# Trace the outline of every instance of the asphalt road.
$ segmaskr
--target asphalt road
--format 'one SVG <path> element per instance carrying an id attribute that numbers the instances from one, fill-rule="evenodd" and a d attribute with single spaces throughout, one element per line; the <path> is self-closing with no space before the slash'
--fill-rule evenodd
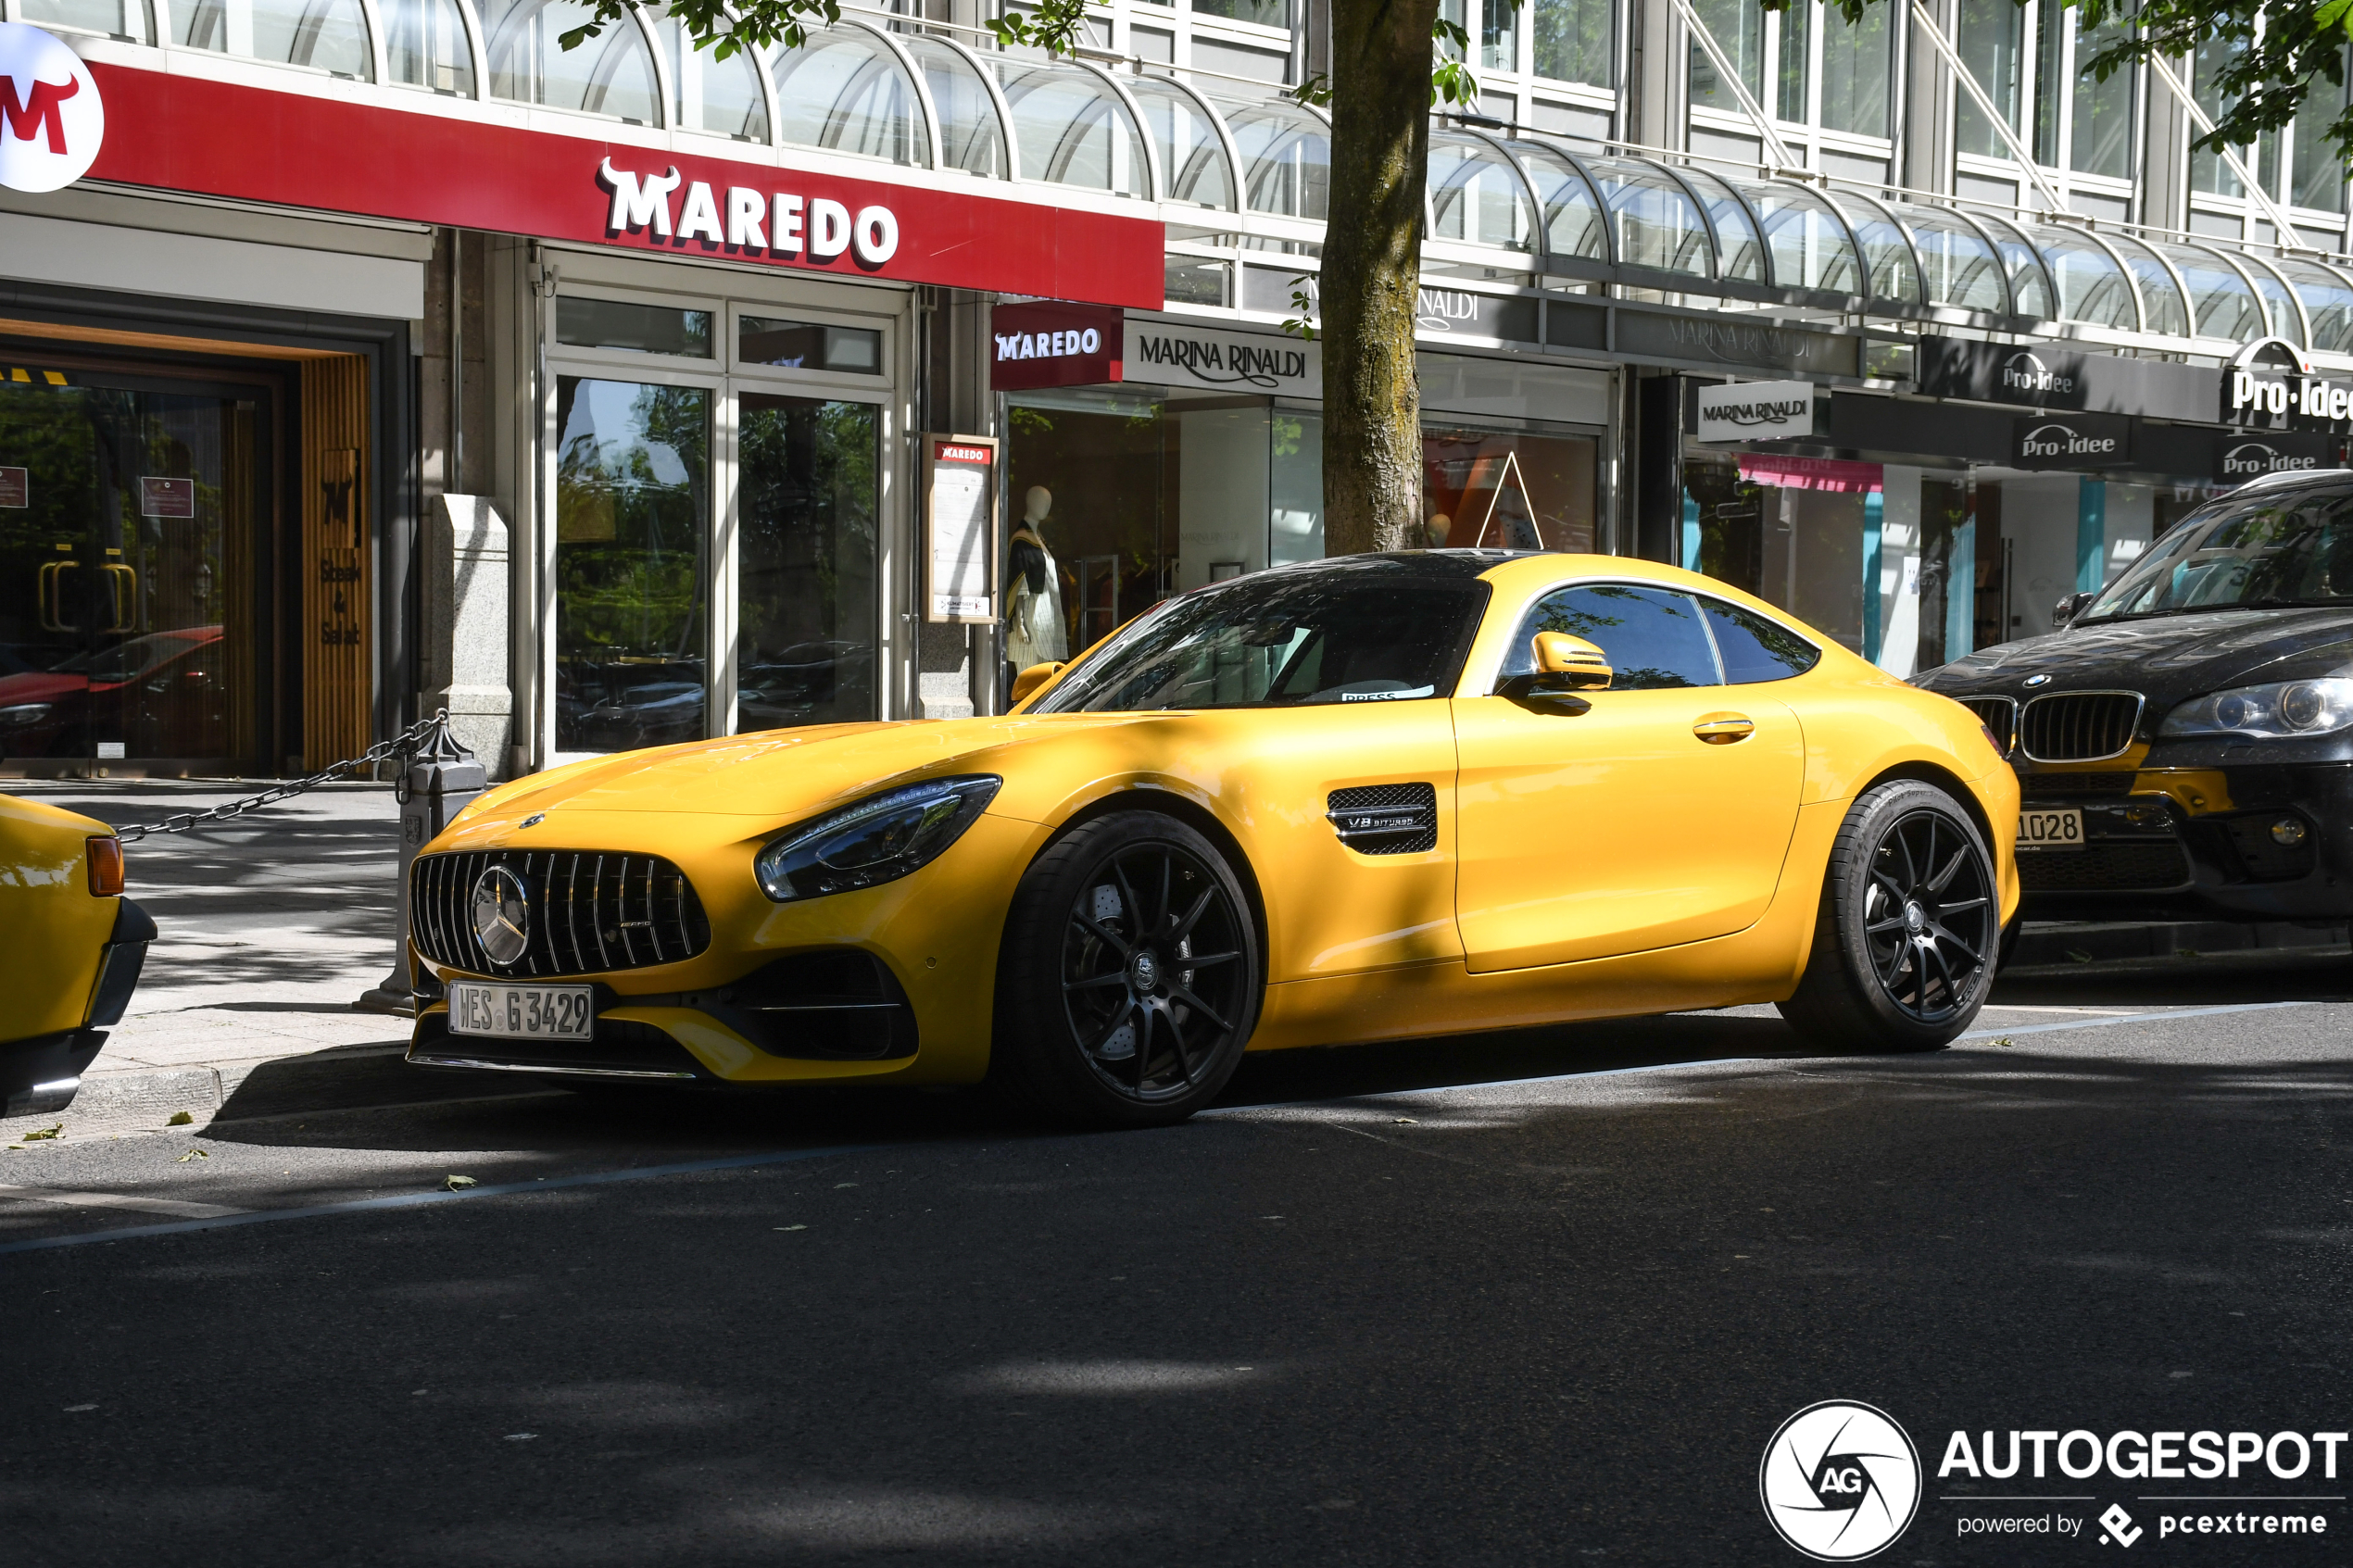
<path id="1" fill-rule="evenodd" d="M 1223 1109 L 1176 1130 L 1093 1137 L 1040 1134 L 963 1097 L 916 1095 L 644 1102 L 484 1093 L 380 1057 L 346 1056 L 259 1072 L 204 1132 L 48 1143 L 0 1157 L 0 1537 L 22 1561 L 70 1564 L 1219 1563 L 1790 1563 L 1758 1500 L 1758 1461 L 1784 1418 L 1820 1399 L 1867 1400 L 1903 1424 L 1926 1466 L 1918 1517 L 1879 1561 L 1923 1565 L 2104 1560 L 2100 1511 L 2133 1513 L 2132 1561 L 2342 1562 L 2353 1481 L 2247 1472 L 2219 1483 L 1938 1476 L 1953 1431 L 2327 1431 L 2353 1427 L 2345 1323 L 2353 1272 L 2353 965 L 2341 956 L 2007 979 L 1978 1037 L 1928 1058 L 1808 1058 L 1769 1013 L 1711 1014 L 1252 1060 Z M 2168 1509 L 2322 1516 L 2327 1537 L 2160 1537 Z M 1964 1517 L 2075 1518 L 2081 1535 L 1962 1536 Z"/>

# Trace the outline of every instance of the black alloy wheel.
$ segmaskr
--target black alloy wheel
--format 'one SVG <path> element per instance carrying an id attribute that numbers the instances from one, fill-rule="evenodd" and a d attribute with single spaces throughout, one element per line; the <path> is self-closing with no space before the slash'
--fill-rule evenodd
<path id="1" fill-rule="evenodd" d="M 1778 1010 L 1808 1038 L 1835 1049 L 1934 1050 L 1966 1030 L 1984 1002 L 1998 960 L 2002 931 L 1992 857 L 1975 822 L 1948 792 L 1924 781 L 1898 780 L 1876 786 L 1857 798 L 1839 831 L 1827 869 L 1812 947 L 1797 992 Z"/>
<path id="2" fill-rule="evenodd" d="M 1864 930 L 1874 972 L 1890 1000 L 1908 1017 L 1928 1027 L 1939 1026 L 1972 1005 L 1999 944 L 1999 933 L 1991 871 L 1972 832 L 1965 836 L 1944 810 L 1924 807 L 1909 810 L 1885 826 L 1872 855 L 1864 907 Z"/>
<path id="3" fill-rule="evenodd" d="M 1101 1125 L 1142 1125 L 1179 1121 L 1210 1101 L 1229 1078 L 1255 1022 L 1261 992 L 1255 929 L 1247 899 L 1222 855 L 1191 827 L 1156 812 L 1119 812 L 1084 824 L 1050 848 L 1027 872 L 1010 913 L 1000 970 L 992 1078 L 1060 1119 Z"/>

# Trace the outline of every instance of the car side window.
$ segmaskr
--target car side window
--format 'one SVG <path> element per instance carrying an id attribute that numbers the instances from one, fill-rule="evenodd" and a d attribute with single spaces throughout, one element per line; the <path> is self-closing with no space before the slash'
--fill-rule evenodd
<path id="1" fill-rule="evenodd" d="M 1756 684 L 1782 680 L 1806 672 L 1819 660 L 1821 651 L 1805 639 L 1760 615 L 1718 600 L 1705 598 L 1704 605 L 1722 663 L 1727 684 Z"/>
<path id="2" fill-rule="evenodd" d="M 1615 672 L 1611 689 L 1713 686 L 1721 684 L 1718 663 L 1698 604 L 1689 596 L 1670 590 L 1620 583 L 1592 583 L 1559 589 L 1542 598 L 1529 610 L 1506 655 L 1501 673 L 1507 676 L 1533 671 L 1532 638 L 1541 632 L 1559 632 L 1580 637 L 1601 647 Z"/>

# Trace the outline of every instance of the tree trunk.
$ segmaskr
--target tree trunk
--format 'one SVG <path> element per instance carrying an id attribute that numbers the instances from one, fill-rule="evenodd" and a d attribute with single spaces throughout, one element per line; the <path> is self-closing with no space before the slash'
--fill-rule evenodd
<path id="1" fill-rule="evenodd" d="M 1326 552 L 1332 555 L 1410 547 L 1423 544 L 1418 384 L 1413 350 L 1428 139 L 1435 0 L 1331 0 L 1333 155 L 1328 215 L 1319 288 L 1325 406 L 1323 472 Z"/>

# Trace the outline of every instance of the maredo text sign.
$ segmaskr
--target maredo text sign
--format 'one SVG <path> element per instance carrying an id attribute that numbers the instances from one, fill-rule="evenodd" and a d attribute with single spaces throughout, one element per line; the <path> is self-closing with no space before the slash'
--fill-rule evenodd
<path id="1" fill-rule="evenodd" d="M 991 388 L 999 392 L 1120 382 L 1124 377 L 1122 312 L 1054 301 L 998 306 L 992 312 Z"/>
<path id="2" fill-rule="evenodd" d="M 63 61 L 12 70 L 0 44 L 0 75 L 14 107 L 0 105 L 0 161 L 31 144 L 44 159 L 53 125 L 74 158 L 89 149 L 95 161 L 64 176 L 274 205 L 610 245 L 633 252 L 764 264 L 824 273 L 1157 309 L 1163 301 L 1164 232 L 1156 220 L 1038 200 L 1008 182 L 963 182 L 951 188 L 900 182 L 837 160 L 748 148 L 738 157 L 607 141 L 586 121 L 574 135 L 400 107 L 406 100 L 359 101 L 105 62 L 83 62 L 41 29 L 13 27 L 53 46 Z M 105 118 L 85 140 L 76 116 L 96 112 L 103 94 Z"/>

